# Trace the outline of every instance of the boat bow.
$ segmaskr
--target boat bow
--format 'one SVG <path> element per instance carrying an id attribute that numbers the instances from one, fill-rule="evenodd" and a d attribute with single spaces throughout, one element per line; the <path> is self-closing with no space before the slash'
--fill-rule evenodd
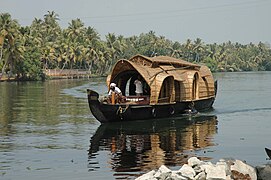
<path id="1" fill-rule="evenodd" d="M 89 107 L 94 117 L 100 121 L 101 122 L 106 122 L 108 121 L 107 118 L 106 118 L 101 110 L 101 104 L 99 100 L 99 94 L 95 91 L 88 89 L 87 88 L 88 101 Z"/>

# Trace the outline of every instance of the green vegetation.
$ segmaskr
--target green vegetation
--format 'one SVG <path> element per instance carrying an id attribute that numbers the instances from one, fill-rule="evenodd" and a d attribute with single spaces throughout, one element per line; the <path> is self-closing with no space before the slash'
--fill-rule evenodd
<path id="1" fill-rule="evenodd" d="M 154 54 L 172 56 L 172 57 L 181 58 L 190 62 L 201 63 L 208 65 L 213 72 L 222 71 L 260 71 L 271 70 L 271 50 L 269 45 L 261 42 L 257 44 L 248 44 L 244 45 L 237 43 L 228 42 L 220 44 L 206 44 L 199 38 L 193 41 L 189 39 L 183 43 L 171 41 L 162 36 L 156 36 L 155 32 L 143 33 L 138 36 L 125 37 L 121 35 L 117 36 L 113 33 L 107 34 L 105 40 L 101 39 L 99 33 L 92 27 L 85 27 L 80 19 L 71 20 L 67 29 L 62 29 L 58 23 L 58 15 L 53 11 L 45 15 L 43 19 L 34 19 L 30 26 L 23 27 L 7 13 L 0 13 L 0 66 L 1 74 L 10 74 L 21 80 L 39 80 L 44 78 L 43 70 L 48 69 L 83 69 L 88 70 L 91 75 L 105 75 L 109 73 L 114 63 L 119 59 L 127 59 L 137 54 L 141 54 L 147 56 L 153 56 Z"/>

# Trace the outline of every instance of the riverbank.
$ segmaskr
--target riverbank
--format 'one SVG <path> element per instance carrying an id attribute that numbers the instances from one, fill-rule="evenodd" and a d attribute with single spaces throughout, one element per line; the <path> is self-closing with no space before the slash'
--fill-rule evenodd
<path id="1" fill-rule="evenodd" d="M 93 76 L 90 72 L 86 70 L 76 69 L 47 69 L 42 72 L 46 75 L 46 76 L 55 79 L 63 79 L 84 78 L 89 78 Z"/>
<path id="2" fill-rule="evenodd" d="M 192 157 L 188 159 L 187 164 L 184 164 L 178 171 L 173 171 L 168 168 L 163 164 L 158 170 L 153 170 L 135 179 L 138 180 L 165 180 L 169 179 L 176 180 L 182 179 L 180 180 L 192 179 L 199 180 L 212 179 L 229 180 L 233 179 L 233 180 L 237 179 L 248 180 L 258 180 L 256 179 L 266 180 L 270 179 L 271 175 L 271 166 L 268 165 L 253 167 L 240 160 L 234 159 L 221 159 L 215 164 L 209 162 L 205 162 L 200 160 L 196 157 Z"/>
<path id="3" fill-rule="evenodd" d="M 0 77 L 0 82 L 3 82 L 8 81 L 8 82 L 12 81 L 16 81 L 16 79 L 12 77 L 8 78 L 9 77 Z"/>
<path id="4" fill-rule="evenodd" d="M 64 70 L 58 69 L 48 69 L 43 71 L 44 75 L 45 73 L 46 79 L 86 79 L 98 77 L 104 77 L 104 76 L 92 74 L 89 73 L 89 71 L 77 69 L 62 69 Z M 5 82 L 18 81 L 22 81 L 17 79 L 16 80 L 15 76 L 11 76 L 6 74 L 0 76 L 0 82 Z"/>

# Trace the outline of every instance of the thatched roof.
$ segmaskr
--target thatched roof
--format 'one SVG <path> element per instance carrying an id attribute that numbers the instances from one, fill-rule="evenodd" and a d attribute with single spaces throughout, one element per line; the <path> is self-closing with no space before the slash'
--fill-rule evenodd
<path id="1" fill-rule="evenodd" d="M 129 59 L 129 61 L 134 61 L 136 59 L 140 58 L 144 59 L 149 62 L 152 63 L 152 66 L 157 65 L 159 66 L 161 64 L 166 65 L 164 64 L 171 65 L 188 66 L 193 67 L 200 67 L 200 65 L 191 63 L 181 59 L 177 59 L 172 57 L 166 56 L 162 56 L 148 57 L 141 55 L 137 55 Z"/>
<path id="2" fill-rule="evenodd" d="M 120 72 L 131 70 L 137 70 L 149 85 L 158 74 L 165 76 L 165 78 L 168 76 L 174 76 L 176 80 L 177 79 L 181 81 L 184 78 L 182 74 L 187 71 L 190 70 L 199 70 L 201 66 L 197 64 L 195 64 L 179 59 L 178 59 L 171 57 L 166 56 L 148 57 L 140 55 L 137 55 L 128 60 L 119 60 L 115 65 L 112 71 L 111 78 L 107 79 L 110 81 L 116 77 Z"/>
<path id="3" fill-rule="evenodd" d="M 194 64 L 180 59 L 172 58 L 174 57 L 162 56 L 156 56 L 158 57 L 149 58 L 151 59 L 153 63 L 163 64 L 174 65 L 187 66 L 196 67 L 200 67 L 200 65 Z"/>

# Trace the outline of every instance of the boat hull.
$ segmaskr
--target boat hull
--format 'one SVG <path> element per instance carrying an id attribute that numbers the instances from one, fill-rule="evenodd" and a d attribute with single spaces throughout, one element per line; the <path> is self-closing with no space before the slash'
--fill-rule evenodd
<path id="1" fill-rule="evenodd" d="M 99 94 L 96 92 L 88 89 L 88 99 L 89 107 L 92 113 L 96 119 L 102 123 L 122 121 L 126 121 L 141 120 L 147 119 L 162 118 L 166 117 L 177 116 L 186 113 L 186 110 L 189 109 L 192 102 L 177 102 L 173 104 L 164 104 L 150 105 L 128 104 L 115 104 L 115 105 L 104 103 L 99 101 Z M 214 102 L 215 98 L 211 96 L 211 98 L 201 100 L 193 101 L 194 107 L 197 111 L 204 111 L 209 110 L 212 106 Z"/>

